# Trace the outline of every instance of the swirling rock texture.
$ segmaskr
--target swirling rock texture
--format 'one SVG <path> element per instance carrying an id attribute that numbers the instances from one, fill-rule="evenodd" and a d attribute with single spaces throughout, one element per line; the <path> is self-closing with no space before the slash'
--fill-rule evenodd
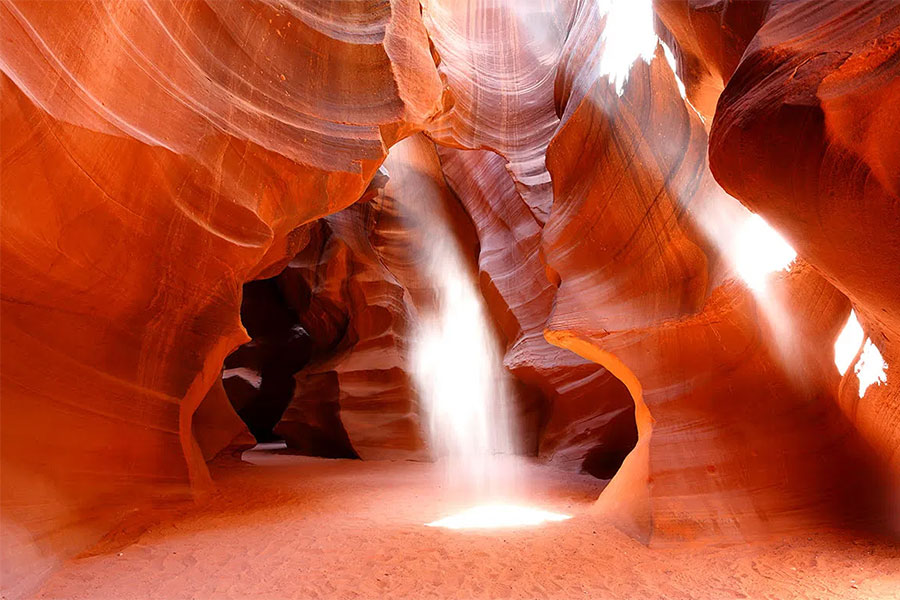
<path id="1" fill-rule="evenodd" d="M 342 284 L 346 275 L 341 267 L 346 261 L 346 253 L 332 238 L 328 223 L 323 219 L 311 225 L 311 238 L 307 246 L 290 261 L 284 270 L 276 279 L 281 298 L 291 309 L 307 339 L 312 345 L 307 354 L 308 361 L 312 363 L 334 355 L 348 331 L 350 317 L 347 304 L 342 297 Z M 339 417 L 338 390 L 335 373 L 304 375 L 299 382 L 296 375 L 300 368 L 289 374 L 291 378 L 290 394 L 277 419 L 273 433 L 283 438 L 292 449 L 311 455 L 335 458 L 357 456 L 350 443 Z M 333 251 L 326 252 L 326 245 Z"/>
<path id="2" fill-rule="evenodd" d="M 481 248 L 479 264 L 483 294 L 506 342 L 505 366 L 522 382 L 539 391 L 539 401 L 547 406 L 532 409 L 542 415 L 542 430 L 538 440 L 538 454 L 558 466 L 575 469 L 585 468 L 601 477 L 610 477 L 634 443 L 633 405 L 624 387 L 610 373 L 571 353 L 553 348 L 541 336 L 555 296 L 540 256 L 540 238 L 553 201 L 545 159 L 546 149 L 559 123 L 554 94 L 556 71 L 578 2 L 570 1 L 499 1 L 467 2 L 436 0 L 423 3 L 425 23 L 440 59 L 438 69 L 446 84 L 444 113 L 429 126 L 429 135 L 446 147 L 440 149 L 444 175 L 477 227 Z M 465 153 L 454 148 L 476 150 Z"/>
<path id="3" fill-rule="evenodd" d="M 298 251 L 297 226 L 357 201 L 391 143 L 428 119 L 440 106 L 441 88 L 416 2 L 391 2 L 278 4 L 259 2 L 5 2 L 0 6 L 2 87 L 3 455 L 4 585 L 24 586 L 108 528 L 118 506 L 133 506 L 186 492 L 189 480 L 200 490 L 209 477 L 192 434 L 192 416 L 219 375 L 224 356 L 247 339 L 239 319 L 241 285 Z"/>
<path id="4" fill-rule="evenodd" d="M 351 452 L 365 459 L 386 458 L 425 458 L 425 449 L 421 438 L 417 409 L 407 370 L 407 336 L 416 312 L 408 290 L 383 263 L 370 238 L 380 213 L 378 200 L 360 203 L 324 219 L 325 236 L 315 255 L 310 256 L 315 267 L 300 272 L 297 259 L 282 278 L 307 276 L 306 284 L 319 298 L 346 311 L 347 324 L 334 352 L 328 353 L 297 374 L 294 399 L 274 431 L 286 439 L 289 446 L 311 453 L 317 453 L 308 433 L 315 432 L 316 443 Z"/>
<path id="5" fill-rule="evenodd" d="M 895 108 L 900 100 L 900 7 L 890 2 L 861 2 L 791 3 L 774 3 L 720 98 L 710 137 L 710 166 L 724 188 L 779 229 L 817 270 L 850 299 L 867 333 L 889 365 L 897 363 L 900 335 L 900 168 L 900 119 Z M 886 386 L 873 386 L 863 398 L 843 393 L 841 407 L 880 455 L 891 464 L 894 475 L 900 477 L 900 387 L 889 380 Z M 852 367 L 845 376 L 844 389 L 857 387 Z"/>
<path id="6" fill-rule="evenodd" d="M 507 344 L 504 364 L 516 378 L 539 390 L 547 406 L 541 409 L 544 421 L 539 441 L 538 455 L 554 465 L 574 470 L 585 470 L 602 478 L 610 478 L 635 443 L 634 405 L 630 395 L 622 383 L 603 368 L 566 350 L 551 346 L 542 336 L 555 297 L 555 288 L 546 277 L 540 254 L 543 221 L 519 194 L 499 155 L 488 151 L 466 151 L 447 148 L 440 151 L 444 174 L 474 222 L 480 241 L 479 265 L 483 292 L 490 311 L 497 320 Z"/>
<path id="7" fill-rule="evenodd" d="M 291 308 L 285 313 L 304 355 L 278 376 L 299 367 L 289 406 L 274 430 L 300 451 L 327 456 L 423 458 L 427 453 L 406 368 L 409 325 L 432 300 L 419 263 L 422 243 L 402 211 L 419 205 L 439 210 L 453 225 L 507 350 L 503 362 L 521 384 L 517 399 L 528 445 L 551 463 L 608 477 L 639 438 L 596 506 L 642 540 L 733 539 L 768 532 L 886 518 L 888 491 L 900 481 L 900 393 L 892 375 L 859 398 L 853 367 L 840 379 L 829 349 L 852 306 L 889 366 L 900 360 L 900 233 L 897 96 L 900 11 L 895 3 L 872 1 L 654 0 L 657 31 L 674 53 L 687 103 L 661 49 L 633 63 L 620 96 L 606 72 L 608 5 L 588 0 L 367 0 L 359 2 L 35 2 L 11 0 L 0 3 L 2 181 L 2 504 L 4 593 L 14 598 L 110 528 L 125 511 L 200 493 L 210 485 L 205 460 L 253 441 L 224 396 L 245 413 L 258 411 L 265 359 L 251 344 L 223 362 L 248 337 L 240 320 L 242 285 L 257 278 Z M 736 278 L 730 244 L 748 215 L 757 211 L 789 239 L 800 258 L 754 292 Z"/>
<path id="8" fill-rule="evenodd" d="M 547 152 L 554 188 L 554 206 L 543 236 L 547 263 L 561 280 L 546 338 L 605 365 L 629 387 L 637 405 L 639 443 L 598 503 L 643 539 L 723 537 L 830 522 L 838 512 L 843 520 L 885 515 L 885 497 L 878 478 L 863 467 L 871 462 L 863 444 L 836 407 L 837 374 L 821 348 L 833 340 L 848 311 L 847 299 L 802 262 L 772 284 L 767 293 L 756 298 L 734 280 L 722 241 L 734 236 L 741 214 L 711 181 L 705 160 L 706 137 L 698 116 L 679 98 L 676 82 L 659 49 L 651 65 L 635 62 L 621 98 L 607 82 L 583 75 L 596 68 L 597 52 L 588 36 L 573 36 L 558 82 L 563 121 Z M 589 9 L 578 15 L 572 30 L 590 29 L 599 17 Z M 731 218 L 710 220 L 711 216 L 723 213 Z M 847 477 L 856 482 L 848 495 Z"/>
<path id="9" fill-rule="evenodd" d="M 445 112 L 429 126 L 429 134 L 441 144 L 470 149 L 491 149 L 507 159 L 507 167 L 523 197 L 541 223 L 545 222 L 552 202 L 550 179 L 545 163 L 546 148 L 559 122 L 553 102 L 553 90 L 555 73 L 576 4 L 575 0 L 482 0 L 475 2 L 456 0 L 429 0 L 423 3 L 424 20 L 430 37 L 440 58 L 439 71 L 446 85 Z"/>
<path id="10" fill-rule="evenodd" d="M 678 62 L 678 73 L 685 86 L 686 98 L 707 122 L 714 116 L 717 100 L 738 64 L 744 51 L 766 17 L 772 0 L 653 0 L 660 37 L 668 43 Z"/>
<path id="11" fill-rule="evenodd" d="M 423 259 L 428 239 L 416 216 L 421 211 L 445 215 L 467 257 L 477 255 L 477 242 L 468 217 L 444 181 L 434 143 L 419 134 L 397 143 L 384 163 L 381 179 L 358 204 L 323 219 L 322 241 L 297 256 L 280 277 L 294 282 L 289 285 L 308 290 L 309 301 L 302 320 L 319 318 L 315 305 L 325 303 L 346 310 L 347 324 L 334 351 L 322 354 L 320 358 L 297 374 L 294 398 L 275 430 L 294 448 L 312 454 L 347 452 L 365 459 L 427 459 L 420 408 L 410 377 L 410 338 L 420 311 L 433 309 L 433 296 Z M 313 323 L 316 339 L 329 338 Z"/>

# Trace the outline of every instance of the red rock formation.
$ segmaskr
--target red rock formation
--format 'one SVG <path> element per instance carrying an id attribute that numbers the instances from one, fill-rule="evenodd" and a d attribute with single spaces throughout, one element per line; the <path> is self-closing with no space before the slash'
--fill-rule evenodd
<path id="1" fill-rule="evenodd" d="M 423 3 L 424 20 L 435 49 L 440 58 L 439 71 L 447 87 L 447 110 L 429 127 L 429 133 L 438 143 L 463 148 L 492 150 L 508 159 L 508 168 L 522 195 L 542 223 L 546 220 L 552 200 L 545 162 L 546 147 L 559 122 L 553 103 L 553 88 L 556 68 L 576 3 L 572 0 L 480 0 L 475 2 L 456 0 L 429 0 Z"/>
<path id="2" fill-rule="evenodd" d="M 660 37 L 667 42 L 677 59 L 679 76 L 685 86 L 687 98 L 708 122 L 713 116 L 719 96 L 737 66 L 742 54 L 765 19 L 771 0 L 653 0 Z"/>
<path id="3" fill-rule="evenodd" d="M 358 456 L 343 425 L 340 414 L 341 387 L 336 370 L 320 373 L 313 372 L 297 374 L 296 385 L 289 405 L 274 428 L 274 432 L 284 440 L 288 448 L 305 455 L 332 458 L 357 458 Z M 384 388 L 377 388 L 377 399 L 387 404 Z M 376 386 L 369 386 L 368 395 L 374 395 L 371 390 Z"/>
<path id="4" fill-rule="evenodd" d="M 540 217 L 518 193 L 501 157 L 491 152 L 441 149 L 442 168 L 447 179 L 475 224 L 480 242 L 479 264 L 482 288 L 489 310 L 499 324 L 506 342 L 505 366 L 519 380 L 539 390 L 547 408 L 534 408 L 545 420 L 539 438 L 539 455 L 555 465 L 573 470 L 584 469 L 606 479 L 611 477 L 636 440 L 632 399 L 626 388 L 603 368 L 569 351 L 551 346 L 542 335 L 552 308 L 556 288 L 547 279 L 540 255 L 542 228 Z"/>
<path id="5" fill-rule="evenodd" d="M 304 249 L 291 260 L 277 279 L 282 296 L 293 311 L 312 345 L 310 359 L 320 362 L 334 356 L 348 332 L 350 318 L 348 306 L 342 295 L 345 281 L 343 270 L 335 271 L 344 255 L 339 252 L 340 245 L 332 239 L 332 232 L 325 220 L 320 220 L 311 226 L 311 240 Z M 289 447 L 304 454 L 329 457 L 357 457 L 340 420 L 339 389 L 337 374 L 333 372 L 292 374 L 292 393 L 287 406 L 274 429 L 275 434 L 285 439 Z"/>
<path id="6" fill-rule="evenodd" d="M 869 457 L 835 407 L 836 377 L 830 355 L 820 351 L 832 344 L 848 308 L 844 297 L 802 263 L 770 285 L 768 293 L 757 300 L 735 280 L 718 244 L 733 235 L 740 210 L 711 181 L 705 158 L 706 137 L 698 117 L 680 100 L 673 76 L 660 51 L 650 66 L 635 62 L 622 98 L 603 78 L 582 76 L 596 58 L 590 37 L 573 36 L 557 85 L 564 120 L 548 151 L 548 166 L 553 177 L 555 204 L 543 236 L 547 262 L 561 281 L 546 338 L 606 366 L 628 386 L 637 404 L 639 444 L 597 503 L 642 538 L 664 539 L 744 536 L 835 520 L 836 510 L 846 522 L 883 511 L 877 480 L 867 469 Z M 581 13 L 572 31 L 590 30 L 591 13 Z"/>
<path id="7" fill-rule="evenodd" d="M 241 284 L 297 251 L 296 226 L 350 204 L 359 197 L 391 143 L 430 117 L 438 108 L 440 89 L 416 2 L 346 4 L 342 15 L 318 5 L 280 9 L 264 3 L 60 2 L 5 2 L 2 6 L 2 161 L 3 379 L 3 532 L 16 528 L 17 535 L 4 536 L 4 586 L 29 585 L 31 577 L 106 529 L 118 506 L 180 490 L 189 479 L 201 484 L 209 478 L 192 434 L 192 415 L 218 377 L 224 355 L 246 339 L 238 318 Z"/>
<path id="8" fill-rule="evenodd" d="M 445 174 L 474 220 L 482 246 L 480 261 L 482 285 L 490 310 L 507 341 L 506 365 L 519 380 L 540 391 L 541 403 L 549 403 L 550 410 L 533 405 L 524 412 L 544 417 L 539 453 L 559 465 L 579 469 L 591 451 L 593 470 L 608 477 L 633 441 L 634 431 L 630 403 L 621 384 L 602 370 L 573 354 L 550 347 L 540 335 L 550 311 L 553 294 L 538 254 L 541 231 L 553 201 L 544 158 L 547 146 L 559 122 L 554 99 L 555 73 L 577 4 L 571 0 L 545 1 L 458 2 L 451 0 L 433 0 L 424 4 L 425 23 L 440 59 L 439 70 L 447 86 L 447 111 L 429 127 L 429 134 L 442 145 L 472 149 L 490 149 L 496 153 L 463 153 L 441 150 Z M 529 393 L 520 389 L 520 401 Z M 604 469 L 604 461 L 617 464 Z"/>
<path id="9" fill-rule="evenodd" d="M 424 279 L 422 235 L 411 209 L 437 211 L 448 215 L 472 256 L 479 255 L 467 217 L 473 217 L 481 240 L 480 265 L 489 311 L 497 319 L 508 346 L 506 366 L 521 381 L 537 389 L 542 401 L 526 388 L 516 390 L 524 448 L 536 448 L 538 427 L 542 420 L 541 454 L 556 464 L 577 470 L 585 466 L 601 476 L 610 477 L 634 443 L 633 401 L 624 386 L 598 365 L 546 343 L 542 334 L 554 294 L 538 255 L 541 227 L 528 205 L 520 198 L 501 158 L 494 153 L 442 150 L 442 164 L 438 166 L 432 145 L 421 138 L 397 145 L 384 165 L 390 176 L 385 195 L 368 194 L 370 199 L 324 219 L 324 238 L 293 260 L 280 278 L 287 286 L 306 292 L 290 294 L 308 299 L 295 302 L 307 307 L 301 322 L 320 313 L 324 305 L 346 308 L 348 329 L 336 351 L 323 354 L 316 364 L 298 374 L 294 400 L 276 430 L 294 448 L 311 454 L 346 455 L 349 447 L 364 458 L 389 457 L 422 458 L 417 408 L 407 377 L 409 330 L 421 306 L 429 307 L 430 283 Z M 441 180 L 444 175 L 462 199 L 467 216 Z M 377 307 L 383 307 L 384 320 L 366 317 Z M 550 411 L 540 405 L 548 400 L 552 407 Z M 324 330 L 312 338 L 328 337 Z"/>
<path id="10" fill-rule="evenodd" d="M 292 446 L 305 451 L 312 450 L 304 436 L 311 428 L 336 447 L 341 447 L 341 437 L 346 436 L 353 451 L 364 459 L 425 457 L 414 396 L 406 371 L 406 340 L 415 310 L 407 290 L 382 263 L 369 237 L 377 212 L 375 205 L 370 202 L 357 204 L 325 219 L 329 233 L 315 258 L 317 269 L 306 271 L 314 278 L 306 282 L 310 288 L 336 293 L 327 299 L 347 312 L 347 327 L 335 351 L 322 357 L 298 374 L 293 402 L 275 430 Z M 290 268 L 281 278 L 301 275 Z"/>
<path id="11" fill-rule="evenodd" d="M 0 4 L 2 339 L 2 505 L 4 594 L 20 595 L 57 562 L 108 530 L 122 510 L 188 496 L 210 485 L 205 459 L 249 439 L 222 394 L 223 359 L 248 338 L 238 317 L 243 283 L 279 275 L 278 286 L 310 338 L 316 362 L 305 370 L 278 431 L 306 452 L 367 458 L 424 456 L 417 405 L 406 374 L 408 323 L 432 301 L 417 260 L 422 243 L 399 209 L 428 207 L 452 220 L 504 339 L 509 370 L 550 401 L 539 452 L 554 463 L 606 473 L 631 432 L 624 385 L 634 402 L 640 440 L 599 503 L 644 539 L 726 537 L 881 515 L 883 495 L 866 443 L 900 480 L 900 389 L 892 378 L 858 399 L 852 367 L 840 382 L 829 349 L 852 303 L 873 342 L 892 366 L 900 357 L 900 178 L 897 105 L 900 8 L 889 2 L 655 0 L 659 32 L 674 48 L 690 102 L 712 123 L 709 161 L 720 185 L 788 237 L 802 259 L 757 295 L 736 281 L 726 244 L 748 212 L 723 193 L 709 174 L 705 126 L 682 99 L 660 51 L 650 66 L 637 62 L 621 98 L 600 74 L 605 18 L 590 0 L 365 0 L 353 3 L 7 1 Z M 421 130 L 450 148 L 440 153 L 421 135 L 394 147 L 385 164 L 391 180 L 368 187 L 393 144 Z M 535 422 L 545 409 L 522 389 L 520 415 Z"/>
<path id="12" fill-rule="evenodd" d="M 310 240 L 300 253 L 292 258 L 277 278 L 278 287 L 285 302 L 297 316 L 302 327 L 308 334 L 313 345 L 312 352 L 313 357 L 332 353 L 346 333 L 349 317 L 341 299 L 341 278 L 333 276 L 330 272 L 318 273 L 319 261 L 331 260 L 331 253 L 326 253 L 325 248 L 331 237 L 331 229 L 323 218 L 310 225 Z M 367 196 L 381 175 L 376 176 L 363 198 Z"/>
<path id="13" fill-rule="evenodd" d="M 718 181 L 730 193 L 771 222 L 822 275 L 850 298 L 867 332 L 890 366 L 900 352 L 900 278 L 897 267 L 900 259 L 900 121 L 896 108 L 900 100 L 900 7 L 890 2 L 787 2 L 774 4 L 722 95 L 711 132 L 709 161 Z M 900 388 L 889 372 L 887 386 L 873 386 L 862 400 L 845 392 L 841 405 L 847 415 L 892 468 L 900 487 Z M 853 373 L 849 370 L 842 387 L 852 388 Z"/>
<path id="14" fill-rule="evenodd" d="M 434 143 L 419 135 L 396 144 L 385 162 L 383 189 L 367 194 L 366 200 L 325 218 L 323 242 L 294 259 L 280 278 L 310 290 L 309 317 L 316 320 L 316 307 L 325 304 L 347 310 L 347 328 L 335 350 L 324 355 L 298 375 L 294 399 L 275 430 L 293 447 L 306 452 L 319 452 L 324 446 L 330 454 L 349 445 L 360 458 L 424 459 L 428 457 L 420 421 L 420 409 L 409 375 L 409 339 L 419 311 L 431 307 L 431 285 L 423 268 L 424 245 L 428 243 L 414 219 L 412 208 L 443 213 L 453 222 L 463 244 L 475 256 L 475 240 L 465 213 L 443 181 Z"/>
<path id="15" fill-rule="evenodd" d="M 216 381 L 212 386 L 194 414 L 192 420 L 193 434 L 205 460 L 211 460 L 224 451 L 234 452 L 253 447 L 256 443 L 256 439 L 249 431 L 246 424 L 234 411 L 221 381 Z"/>

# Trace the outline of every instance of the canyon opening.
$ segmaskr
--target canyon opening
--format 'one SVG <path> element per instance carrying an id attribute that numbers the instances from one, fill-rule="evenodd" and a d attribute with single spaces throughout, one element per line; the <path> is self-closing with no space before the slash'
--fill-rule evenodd
<path id="1" fill-rule="evenodd" d="M 900 590 L 900 267 L 900 4 L 889 0 L 409 0 L 311 1 L 3 0 L 0 19 L 0 590 L 3 599 L 406 599 L 737 598 L 896 599 Z"/>

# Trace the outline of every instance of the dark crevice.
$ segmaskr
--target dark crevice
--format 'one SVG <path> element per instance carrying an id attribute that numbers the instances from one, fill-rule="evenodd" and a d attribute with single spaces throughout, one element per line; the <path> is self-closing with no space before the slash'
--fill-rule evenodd
<path id="1" fill-rule="evenodd" d="M 285 441 L 289 449 L 301 454 L 331 458 L 358 458 L 340 421 L 338 398 L 339 389 L 334 373 L 306 374 L 303 368 L 334 355 L 348 332 L 347 316 L 340 308 L 315 295 L 301 270 L 288 265 L 277 277 L 245 283 L 240 317 L 251 339 L 225 359 L 224 386 L 233 407 L 259 442 Z M 310 244 L 305 251 L 321 254 L 321 244 Z"/>
<path id="2" fill-rule="evenodd" d="M 226 358 L 224 385 L 229 398 L 237 413 L 245 422 L 253 435 L 261 442 L 277 440 L 273 430 L 293 397 L 294 387 L 294 374 L 303 368 L 311 358 L 312 343 L 310 337 L 302 326 L 296 313 L 287 305 L 275 278 L 244 284 L 241 317 L 244 326 L 252 339 Z M 252 381 L 254 372 L 258 378 L 257 382 Z M 237 369 L 247 369 L 243 374 Z"/>

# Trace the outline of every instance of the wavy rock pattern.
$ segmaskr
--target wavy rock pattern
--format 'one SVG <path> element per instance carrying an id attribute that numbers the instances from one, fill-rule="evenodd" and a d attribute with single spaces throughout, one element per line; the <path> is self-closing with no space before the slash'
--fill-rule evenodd
<path id="1" fill-rule="evenodd" d="M 539 441 L 539 455 L 555 465 L 575 470 L 585 469 L 605 478 L 611 477 L 636 440 L 632 400 L 626 388 L 605 369 L 566 350 L 550 345 L 542 335 L 552 308 L 556 288 L 547 279 L 540 253 L 542 226 L 540 219 L 518 193 L 501 157 L 493 152 L 440 149 L 444 176 L 475 223 L 480 243 L 479 265 L 483 292 L 490 311 L 498 322 L 507 344 L 504 364 L 516 378 L 537 389 L 548 406 L 539 411 L 546 414 Z"/>
<path id="2" fill-rule="evenodd" d="M 574 0 L 481 0 L 474 2 L 455 0 L 430 0 L 423 3 L 425 23 L 430 37 L 440 58 L 439 71 L 447 86 L 447 110 L 429 127 L 429 133 L 438 143 L 464 148 L 493 150 L 507 159 L 509 170 L 521 194 L 542 224 L 546 220 L 552 199 L 545 162 L 546 148 L 559 122 L 553 102 L 553 89 L 556 70 L 575 5 Z"/>
<path id="3" fill-rule="evenodd" d="M 364 459 L 425 459 L 429 456 L 423 436 L 421 411 L 409 374 L 409 342 L 419 311 L 431 309 L 433 298 L 423 259 L 427 233 L 416 224 L 415 210 L 443 213 L 453 225 L 463 247 L 473 256 L 477 254 L 477 244 L 467 216 L 443 180 L 434 144 L 418 134 L 395 145 L 384 164 L 382 180 L 372 186 L 362 202 L 323 219 L 323 240 L 294 258 L 281 278 L 309 290 L 308 308 L 300 320 L 312 319 L 313 339 L 327 338 L 326 329 L 315 324 L 321 304 L 343 308 L 348 322 L 335 350 L 297 374 L 294 399 L 276 429 L 293 448 L 312 453 L 349 451 Z"/>
<path id="4" fill-rule="evenodd" d="M 676 55 L 679 75 L 685 86 L 687 99 L 708 122 L 715 112 L 717 101 L 724 87 L 737 67 L 743 53 L 765 19 L 772 0 L 653 0 L 657 18 L 660 37 L 665 40 Z"/>
<path id="5" fill-rule="evenodd" d="M 609 477 L 634 441 L 633 409 L 623 386 L 606 372 L 572 353 L 551 347 L 541 336 L 554 297 L 539 254 L 540 240 L 553 200 L 545 160 L 546 148 L 559 123 L 554 94 L 557 68 L 575 11 L 581 4 L 570 0 L 513 2 L 509 0 L 472 2 L 437 0 L 424 3 L 425 23 L 440 59 L 439 71 L 447 86 L 447 111 L 429 127 L 429 135 L 445 146 L 489 151 L 465 152 L 441 149 L 444 174 L 475 223 L 482 249 L 479 259 L 483 292 L 507 342 L 506 365 L 517 378 L 539 392 L 540 398 L 524 411 L 539 414 L 544 424 L 538 441 L 540 455 L 557 465 L 576 470 L 587 465 L 599 475 Z"/>
<path id="6" fill-rule="evenodd" d="M 287 440 L 289 445 L 302 451 L 315 452 L 321 447 L 348 450 L 365 459 L 388 458 L 424 458 L 426 454 L 420 431 L 417 407 L 407 372 L 406 342 L 415 311 L 408 291 L 382 262 L 371 241 L 372 227 L 380 214 L 374 202 L 360 203 L 324 219 L 327 232 L 315 260 L 315 269 L 307 270 L 307 286 L 347 313 L 347 326 L 335 350 L 297 374 L 293 401 L 274 430 Z M 301 276 L 299 272 L 288 270 L 281 278 Z M 318 441 L 308 439 L 309 431 L 314 431 Z"/>
<path id="7" fill-rule="evenodd" d="M 241 285 L 298 252 L 303 237 L 292 233 L 299 225 L 350 204 L 360 196 L 392 142 L 420 125 L 439 109 L 440 86 L 416 2 L 344 3 L 342 15 L 323 3 L 275 6 L 262 2 L 4 2 L 0 7 L 2 27 L 2 265 L 4 284 L 3 303 L 3 522 L 23 534 L 4 537 L 4 583 L 27 588 L 42 571 L 106 530 L 118 507 L 186 491 L 189 479 L 202 489 L 209 476 L 192 434 L 192 415 L 218 377 L 224 356 L 246 339 L 238 317 Z"/>
<path id="8" fill-rule="evenodd" d="M 371 0 L 347 5 L 339 12 L 318 1 L 304 6 L 258 2 L 192 2 L 176 5 L 161 2 L 71 3 L 14 2 L 4 5 L 5 34 L 2 69 L 37 106 L 58 120 L 100 133 L 128 138 L 200 161 L 211 158 L 208 137 L 227 136 L 270 151 L 296 162 L 326 171 L 364 172 L 364 161 L 380 161 L 384 151 L 384 132 L 418 122 L 435 112 L 437 81 L 416 2 Z M 246 40 L 253 39 L 253 53 L 245 51 Z M 71 31 L 89 32 L 88 36 L 72 36 Z"/>
<path id="9" fill-rule="evenodd" d="M 829 522 L 839 513 L 844 520 L 884 515 L 883 491 L 868 468 L 870 457 L 835 405 L 837 376 L 829 356 L 820 350 L 832 343 L 847 311 L 847 299 L 801 262 L 787 275 L 771 281 L 769 293 L 758 300 L 734 278 L 724 252 L 742 219 L 740 207 L 715 187 L 705 163 L 706 136 L 698 117 L 679 98 L 675 80 L 659 49 L 651 65 L 636 62 L 621 98 L 605 80 L 584 76 L 593 71 L 596 54 L 587 36 L 573 36 L 558 84 L 564 118 L 548 152 L 548 166 L 553 177 L 555 203 L 544 233 L 544 252 L 560 283 L 546 337 L 607 367 L 628 385 L 637 405 L 639 443 L 597 503 L 643 539 L 665 540 L 744 536 Z M 588 30 L 597 16 L 586 10 L 572 28 Z"/>
<path id="10" fill-rule="evenodd" d="M 320 455 L 402 458 L 425 456 L 417 405 L 405 368 L 410 322 L 433 300 L 418 261 L 424 242 L 400 209 L 422 205 L 444 212 L 460 239 L 506 345 L 505 365 L 518 377 L 523 436 L 551 463 L 609 476 L 638 429 L 638 443 L 597 504 L 643 540 L 723 539 L 887 516 L 885 473 L 900 490 L 900 389 L 892 373 L 900 356 L 900 116 L 900 7 L 881 1 L 654 0 L 658 33 L 674 51 L 689 106 L 659 48 L 652 63 L 636 62 L 621 97 L 601 73 L 607 18 L 594 0 L 362 0 L 358 2 L 6 1 L 0 4 L 2 349 L 2 593 L 20 597 L 57 564 L 112 528 L 124 510 L 189 497 L 211 485 L 204 460 L 252 441 L 223 396 L 222 360 L 248 338 L 239 318 L 243 283 L 273 277 L 309 339 L 311 364 L 298 374 L 292 402 L 277 428 L 297 448 Z M 789 240 L 800 256 L 789 272 L 769 278 L 765 293 L 754 293 L 737 280 L 729 245 L 749 211 L 759 212 Z M 861 400 L 852 366 L 840 379 L 829 349 L 851 306 L 889 366 L 887 384 L 871 386 Z M 253 356 L 236 366 L 252 379 Z M 383 162 L 390 181 L 376 177 Z"/>
<path id="11" fill-rule="evenodd" d="M 724 188 L 779 229 L 805 258 L 829 281 L 849 297 L 870 338 L 891 366 L 900 352 L 900 279 L 897 268 L 900 263 L 900 123 L 896 108 L 900 99 L 900 8 L 891 2 L 799 2 L 774 5 L 722 94 L 710 136 L 710 166 Z M 863 399 L 842 393 L 842 409 L 883 458 L 891 463 L 900 490 L 900 386 L 888 375 L 887 386 L 873 386 Z M 851 367 L 842 387 L 853 388 L 856 382 Z"/>

